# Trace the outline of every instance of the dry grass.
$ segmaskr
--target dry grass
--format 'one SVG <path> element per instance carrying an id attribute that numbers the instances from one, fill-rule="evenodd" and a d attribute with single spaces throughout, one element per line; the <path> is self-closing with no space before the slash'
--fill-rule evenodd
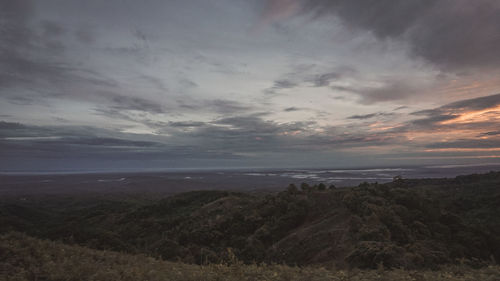
<path id="1" fill-rule="evenodd" d="M 310 281 L 321 280 L 500 280 L 500 266 L 492 266 L 480 269 L 473 269 L 463 266 L 444 267 L 440 271 L 370 270 L 336 271 L 316 267 L 306 267 L 302 268 L 277 265 L 245 265 L 236 261 L 231 265 L 213 265 L 201 266 L 163 261 L 140 255 L 130 255 L 108 251 L 99 251 L 77 246 L 71 246 L 56 242 L 41 240 L 17 233 L 10 233 L 0 237 L 0 276 L 1 280 L 125 280 L 174 280 L 178 281 L 187 280 L 298 280 L 306 280 Z"/>

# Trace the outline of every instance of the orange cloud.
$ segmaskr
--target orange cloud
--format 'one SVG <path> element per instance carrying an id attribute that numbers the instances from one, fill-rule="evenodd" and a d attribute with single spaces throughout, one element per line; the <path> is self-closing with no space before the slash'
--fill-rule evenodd
<path id="1" fill-rule="evenodd" d="M 500 147 L 497 147 L 493 148 L 445 148 L 431 149 L 427 149 L 423 151 L 427 152 L 481 152 L 496 151 L 500 151 Z"/>
<path id="2" fill-rule="evenodd" d="M 443 124 L 442 125 L 462 123 L 473 123 L 489 121 L 493 121 L 500 120 L 500 104 L 499 106 L 482 110 L 476 111 L 472 111 L 464 113 L 453 119 L 444 121 L 439 124 Z"/>

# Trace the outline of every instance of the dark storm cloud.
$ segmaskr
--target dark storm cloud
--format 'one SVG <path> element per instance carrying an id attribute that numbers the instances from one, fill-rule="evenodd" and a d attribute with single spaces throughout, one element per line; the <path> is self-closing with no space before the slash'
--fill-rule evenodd
<path id="1" fill-rule="evenodd" d="M 488 132 L 482 133 L 479 135 L 478 136 L 478 137 L 482 137 L 495 136 L 500 135 L 500 131 L 490 131 Z"/>
<path id="2" fill-rule="evenodd" d="M 23 129 L 25 127 L 22 124 L 14 122 L 10 122 L 0 121 L 0 131 L 5 130 L 19 129 Z"/>
<path id="3" fill-rule="evenodd" d="M 106 106 L 94 108 L 95 114 L 115 119 L 131 121 L 143 125 L 159 132 L 170 132 L 170 129 L 175 128 L 182 129 L 203 127 L 209 124 L 209 122 L 193 121 L 159 121 L 150 119 L 140 115 L 130 113 L 126 110 L 136 110 L 151 113 L 163 113 L 172 116 L 180 116 L 189 113 L 215 113 L 222 116 L 226 116 L 241 115 L 257 109 L 253 106 L 226 99 L 200 100 L 185 98 L 166 105 L 161 105 L 148 100 L 118 96 L 114 92 L 107 93 L 115 102 L 115 104 L 106 104 Z M 262 116 L 268 113 L 262 112 L 254 116 Z"/>
<path id="4" fill-rule="evenodd" d="M 397 111 L 409 108 L 408 106 L 400 106 L 396 108 L 395 107 L 394 111 Z"/>
<path id="5" fill-rule="evenodd" d="M 149 75 L 141 75 L 140 78 L 151 84 L 151 85 L 159 90 L 159 91 L 164 92 L 168 92 L 169 90 L 165 83 L 162 79 Z"/>
<path id="6" fill-rule="evenodd" d="M 416 116 L 423 117 L 408 122 L 398 127 L 394 132 L 405 132 L 418 131 L 430 133 L 433 130 L 449 130 L 452 134 L 454 130 L 460 130 L 487 131 L 498 127 L 498 122 L 487 118 L 465 122 L 460 122 L 460 117 L 465 116 L 469 113 L 492 110 L 493 112 L 500 104 L 500 94 L 499 94 L 476 98 L 457 101 L 437 108 L 418 111 L 410 113 L 410 116 Z"/>
<path id="7" fill-rule="evenodd" d="M 0 152 L 2 156 L 0 166 L 4 168 L 21 167 L 19 163 L 37 163 L 42 160 L 57 166 L 57 161 L 64 160 L 76 167 L 88 162 L 98 166 L 109 161 L 119 161 L 116 167 L 120 167 L 130 162 L 146 167 L 152 161 L 187 161 L 191 159 L 206 159 L 212 161 L 227 159 L 241 159 L 240 153 L 284 152 L 300 144 L 300 138 L 292 139 L 290 144 L 283 145 L 283 136 L 279 134 L 291 130 L 306 130 L 312 123 L 289 123 L 281 124 L 271 121 L 264 120 L 258 114 L 252 115 L 218 119 L 211 122 L 169 122 L 163 125 L 174 130 L 169 130 L 170 137 L 159 137 L 154 140 L 149 136 L 120 133 L 89 127 L 60 126 L 56 127 L 23 125 L 18 123 L 0 122 Z M 193 130 L 183 131 L 185 127 L 191 127 Z"/>
<path id="8" fill-rule="evenodd" d="M 298 133 L 309 134 L 311 129 L 315 126 L 315 122 L 298 122 L 278 123 L 271 120 L 264 119 L 267 113 L 257 113 L 252 114 L 224 117 L 205 122 L 196 121 L 184 122 L 170 122 L 159 124 L 156 128 L 160 134 L 166 133 L 169 137 L 169 142 L 188 144 L 196 147 L 201 150 L 213 151 L 217 151 L 221 153 L 253 153 L 257 154 L 267 152 L 280 153 L 292 150 L 297 151 L 298 147 L 308 141 Z M 151 124 L 153 128 L 156 124 Z M 302 151 L 307 148 L 301 148 Z"/>
<path id="9" fill-rule="evenodd" d="M 40 99 L 30 96 L 9 96 L 7 99 L 10 104 L 21 105 L 25 105 L 42 104 L 46 104 L 45 102 L 40 100 Z"/>
<path id="10" fill-rule="evenodd" d="M 175 127 L 186 128 L 197 127 L 201 127 L 206 125 L 206 123 L 205 122 L 193 121 L 179 121 L 177 122 L 168 122 L 168 126 Z"/>
<path id="11" fill-rule="evenodd" d="M 330 88 L 335 91 L 347 92 L 357 95 L 359 103 L 367 105 L 384 102 L 391 102 L 405 99 L 425 90 L 425 87 L 418 87 L 411 82 L 403 79 L 384 79 L 386 80 L 380 81 L 381 85 L 375 86 L 331 86 Z M 394 110 L 402 109 L 403 107 L 398 108 Z M 341 100 L 344 97 L 340 97 Z"/>
<path id="12" fill-rule="evenodd" d="M 210 108 L 215 112 L 222 114 L 224 114 L 241 113 L 252 109 L 252 107 L 235 101 L 223 99 L 217 99 L 213 100 L 207 100 L 203 102 L 204 106 Z"/>
<path id="13" fill-rule="evenodd" d="M 47 20 L 45 20 L 41 22 L 41 26 L 43 30 L 43 35 L 47 37 L 58 37 L 62 35 L 66 32 L 64 26 L 56 22 Z"/>
<path id="14" fill-rule="evenodd" d="M 125 96 L 119 95 L 113 92 L 102 92 L 102 94 L 109 97 L 112 103 L 110 106 L 112 109 L 121 110 L 134 110 L 147 112 L 154 113 L 162 113 L 165 111 L 164 107 L 160 104 L 156 102 L 142 98 L 133 96 Z"/>
<path id="15" fill-rule="evenodd" d="M 463 67 L 470 67 L 474 68 L 484 66 L 497 67 L 500 62 L 499 52 L 500 48 L 500 2 L 493 0 L 468 1 L 464 0 L 441 0 L 427 13 L 411 31 L 410 36 L 414 53 L 433 63 L 444 66 L 450 69 L 459 69 Z"/>
<path id="16" fill-rule="evenodd" d="M 14 122 L 10 122 L 0 121 L 0 138 L 34 137 L 48 137 L 54 135 L 54 131 L 52 129 L 34 126 L 28 126 L 20 123 Z"/>
<path id="17" fill-rule="evenodd" d="M 34 2 L 26 0 L 0 0 L 0 10 L 2 22 L 0 37 L 0 96 L 4 97 L 11 103 L 22 105 L 35 104 L 48 97 L 81 101 L 91 102 L 117 110 L 134 110 L 155 113 L 163 113 L 164 109 L 162 105 L 124 89 L 118 82 L 95 70 L 85 68 L 72 57 L 64 53 L 65 45 L 57 39 L 67 34 L 67 28 L 61 23 L 50 20 L 35 20 Z M 83 41 L 88 44 L 94 40 L 93 36 L 88 27 L 82 26 L 74 32 Z M 152 76 L 142 75 L 144 82 L 151 84 L 160 91 L 167 91 L 166 86 Z M 136 37 L 142 41 L 146 40 L 143 33 L 137 32 Z"/>
<path id="18" fill-rule="evenodd" d="M 256 115 L 250 115 L 246 116 L 229 117 L 216 120 L 211 123 L 218 125 L 230 125 L 234 128 L 243 130 L 246 132 L 257 132 L 263 134 L 274 133 L 279 132 L 280 128 L 275 122 L 263 120 L 260 116 Z"/>
<path id="19" fill-rule="evenodd" d="M 441 117 L 458 117 L 460 113 L 465 113 L 469 111 L 478 111 L 496 107 L 500 105 L 500 94 L 493 95 L 487 96 L 477 98 L 462 100 L 445 105 L 438 108 L 413 112 L 412 115 L 420 115 L 432 117 L 439 119 Z"/>
<path id="20" fill-rule="evenodd" d="M 0 54 L 0 88 L 24 86 L 31 86 L 36 85 L 39 81 L 48 82 L 59 82 L 66 81 L 66 79 L 71 78 L 66 71 L 70 70 L 66 66 L 51 62 L 45 61 L 34 61 L 27 58 L 13 50 L 3 50 Z"/>
<path id="21" fill-rule="evenodd" d="M 378 115 L 375 113 L 371 113 L 373 114 L 360 115 L 356 115 L 350 116 L 346 119 L 361 119 L 361 120 L 365 119 L 369 119 L 374 117 Z"/>
<path id="22" fill-rule="evenodd" d="M 158 160 L 193 158 L 197 159 L 236 158 L 230 153 L 226 152 L 208 151 L 202 146 L 192 146 L 179 143 L 171 145 L 159 140 L 150 140 L 150 136 L 131 134 L 117 133 L 112 131 L 90 127 L 66 126 L 34 126 L 0 121 L 0 153 L 2 157 L 0 164 L 4 168 L 9 167 L 8 162 L 13 164 L 18 160 L 23 161 L 27 160 L 32 161 L 39 159 L 49 162 L 54 160 L 71 159 L 76 165 L 83 159 L 92 159 L 92 161 L 107 161 L 111 159 L 123 161 Z"/>
<path id="23" fill-rule="evenodd" d="M 451 103 L 447 105 L 440 107 L 441 110 L 460 111 L 474 111 L 486 109 L 494 107 L 500 105 L 500 94 L 495 94 L 493 95 L 476 98 L 463 100 Z"/>
<path id="24" fill-rule="evenodd" d="M 341 74 L 336 72 L 331 72 L 333 73 L 327 73 L 316 76 L 313 82 L 314 86 L 318 87 L 322 87 L 329 86 L 331 82 L 338 79 L 343 76 Z"/>
<path id="25" fill-rule="evenodd" d="M 295 82 L 289 79 L 278 79 L 280 80 L 275 80 L 272 87 L 263 90 L 263 93 L 267 95 L 277 95 L 281 94 L 277 91 L 284 89 L 291 89 L 298 86 L 300 82 Z"/>
<path id="26" fill-rule="evenodd" d="M 460 139 L 456 140 L 447 142 L 440 142 L 429 144 L 425 147 L 433 149 L 446 149 L 450 148 L 467 149 L 478 149 L 476 148 L 483 149 L 496 148 L 500 148 L 500 139 Z"/>
<path id="27" fill-rule="evenodd" d="M 437 126 L 441 126 L 438 124 L 445 121 L 449 121 L 457 118 L 461 115 L 445 114 L 424 114 L 428 117 L 416 120 L 415 120 L 411 122 L 411 125 L 417 126 L 417 127 L 430 129 Z"/>
<path id="28" fill-rule="evenodd" d="M 0 0 L 0 17 L 2 20 L 2 29 L 0 35 L 1 40 L 0 43 L 2 47 L 15 45 L 18 44 L 22 46 L 30 41 L 32 35 L 31 31 L 27 26 L 30 19 L 33 14 L 33 1 L 27 0 Z"/>
<path id="29" fill-rule="evenodd" d="M 370 119 L 376 117 L 384 117 L 393 116 L 394 114 L 395 113 L 377 112 L 379 113 L 374 113 L 362 115 L 353 115 L 346 118 L 349 119 L 361 120 Z"/>
<path id="30" fill-rule="evenodd" d="M 298 111 L 302 110 L 302 108 L 294 107 L 289 107 L 287 108 L 286 108 L 282 111 L 287 112 L 291 112 Z"/>
<path id="31" fill-rule="evenodd" d="M 2 21 L 0 36 L 0 88 L 15 86 L 26 84 L 33 84 L 33 81 L 38 80 L 52 81 L 67 78 L 65 72 L 67 67 L 61 64 L 56 60 L 42 58 L 41 56 L 50 56 L 59 54 L 64 50 L 64 46 L 61 42 L 52 40 L 52 38 L 62 34 L 64 30 L 61 26 L 53 22 L 46 21 L 41 23 L 42 35 L 38 34 L 36 30 L 32 27 L 33 5 L 33 1 L 23 0 L 0 0 L 0 18 Z"/>
<path id="32" fill-rule="evenodd" d="M 396 80 L 392 81 L 385 81 L 384 85 L 376 87 L 368 87 L 356 89 L 351 89 L 351 91 L 359 95 L 361 99 L 359 100 L 363 104 L 371 104 L 381 102 L 387 102 L 405 99 L 406 98 L 418 93 L 417 87 L 406 81 Z"/>
<path id="33" fill-rule="evenodd" d="M 289 80 L 275 80 L 274 83 L 273 88 L 276 89 L 289 89 L 297 86 L 297 83 L 294 82 Z"/>
<path id="34" fill-rule="evenodd" d="M 344 78 L 354 77 L 358 72 L 358 70 L 352 66 L 347 65 L 343 65 L 334 68 L 330 71 L 319 74 L 314 75 L 313 79 L 310 79 L 314 87 L 328 87 L 331 83 Z M 297 69 L 297 73 L 304 72 L 299 69 Z"/>
<path id="35" fill-rule="evenodd" d="M 78 41 L 80 42 L 88 45 L 94 43 L 97 39 L 97 37 L 90 27 L 84 25 L 82 26 L 81 26 L 74 31 L 74 34 Z"/>
<path id="36" fill-rule="evenodd" d="M 343 20 L 345 24 L 356 28 L 370 31 L 379 38 L 384 39 L 390 38 L 399 39 L 409 42 L 413 54 L 445 69 L 459 72 L 464 69 L 484 66 L 497 68 L 500 61 L 498 50 L 500 50 L 500 2 L 495 0 L 478 0 L 474 1 L 462 0 L 429 0 L 411 1 L 389 0 L 363 0 L 359 1 L 343 0 L 298 0 L 291 3 L 301 3 L 303 12 L 312 13 L 317 16 L 335 15 Z"/>
<path id="37" fill-rule="evenodd" d="M 371 30 L 378 36 L 384 38 L 389 37 L 393 37 L 401 35 L 418 21 L 420 17 L 433 7 L 438 0 L 403 1 L 395 0 L 363 0 L 359 1 L 339 0 L 302 0 L 306 11 L 313 11 L 317 16 L 326 15 L 332 13 L 341 18 L 348 23 L 356 27 Z"/>
<path id="38" fill-rule="evenodd" d="M 55 146 L 59 145 L 64 146 L 64 145 L 83 146 L 97 146 L 111 148 L 141 147 L 149 147 L 158 146 L 159 144 L 154 142 L 146 141 L 137 141 L 122 139 L 106 137 L 98 137 L 78 136 L 73 137 L 66 137 L 49 140 L 35 141 L 35 143 L 41 145 L 46 144 L 50 144 Z M 34 141 L 29 141 L 32 143 Z"/>
<path id="39" fill-rule="evenodd" d="M 225 99 L 206 99 L 202 100 L 198 99 L 191 99 L 187 97 L 181 100 L 177 100 L 178 106 L 183 109 L 194 111 L 213 112 L 220 114 L 233 114 L 237 113 L 240 114 L 248 111 L 254 109 L 252 106 L 241 103 L 236 101 Z"/>
<path id="40" fill-rule="evenodd" d="M 94 114 L 96 115 L 103 116 L 114 119 L 127 120 L 127 121 L 138 122 L 134 117 L 130 115 L 126 112 L 125 111 L 113 108 L 106 107 L 102 107 L 100 108 L 94 108 Z"/>
<path id="41" fill-rule="evenodd" d="M 40 96 L 92 101 L 102 104 L 109 104 L 113 109 L 138 110 L 156 113 L 164 112 L 162 106 L 156 103 L 140 97 L 132 97 L 115 93 L 120 90 L 117 82 L 95 71 L 84 69 L 70 61 L 62 54 L 65 45 L 52 39 L 62 36 L 66 31 L 61 24 L 51 21 L 34 22 L 32 19 L 33 15 L 33 2 L 25 0 L 1 0 L 0 5 L 0 12 L 2 16 L 2 29 L 0 33 L 0 83 L 1 95 L 14 104 L 32 104 L 40 101 L 36 97 L 19 94 L 19 89 L 27 90 Z M 150 82 L 161 88 L 163 86 L 149 78 Z"/>
<path id="42" fill-rule="evenodd" d="M 179 82 L 182 87 L 185 88 L 190 89 L 188 88 L 193 88 L 198 87 L 198 84 L 195 82 L 187 78 L 184 78 L 179 81 Z"/>
<path id="43" fill-rule="evenodd" d="M 329 87 L 331 83 L 346 77 L 352 77 L 357 74 L 357 70 L 354 67 L 345 65 L 336 67 L 331 67 L 326 71 L 315 64 L 299 64 L 291 67 L 291 71 L 285 74 L 280 78 L 274 81 L 273 86 L 264 90 L 263 93 L 271 95 L 278 95 L 280 90 L 286 89 L 290 89 L 302 86 L 311 87 Z"/>

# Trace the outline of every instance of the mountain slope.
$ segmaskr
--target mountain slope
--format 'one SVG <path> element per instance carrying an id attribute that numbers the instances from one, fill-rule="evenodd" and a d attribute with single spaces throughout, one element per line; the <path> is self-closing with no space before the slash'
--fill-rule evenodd
<path id="1" fill-rule="evenodd" d="M 92 200 L 86 204 L 81 202 L 74 207 L 70 204 L 48 204 L 28 202 L 4 202 L 0 206 L 2 229 L 24 232 L 34 236 L 73 243 L 96 249 L 107 249 L 135 254 L 142 253 L 167 260 L 201 264 L 227 262 L 232 259 L 227 248 L 242 262 L 284 263 L 291 265 L 320 265 L 339 268 L 376 268 L 381 265 L 387 268 L 436 268 L 440 265 L 464 263 L 478 267 L 500 260 L 500 173 L 493 172 L 488 174 L 463 176 L 452 179 L 397 180 L 388 184 L 362 184 L 355 188 L 326 189 L 322 186 L 307 187 L 302 190 L 291 187 L 280 193 L 253 194 L 219 191 L 207 191 L 189 192 L 158 200 L 139 202 L 128 201 Z"/>
<path id="2" fill-rule="evenodd" d="M 479 269 L 473 269 L 466 267 L 450 267 L 444 268 L 440 271 L 406 271 L 402 270 L 384 271 L 379 270 L 359 271 L 333 271 L 322 268 L 304 268 L 275 265 L 270 266 L 244 265 L 236 261 L 229 265 L 213 265 L 199 266 L 158 260 L 140 255 L 130 255 L 114 252 L 93 250 L 77 246 L 70 246 L 55 242 L 41 240 L 17 233 L 11 233 L 0 236 L 0 280 L 92 280 L 96 281 L 103 280 L 109 281 L 118 280 L 170 280 L 174 281 L 195 280 L 236 280 L 240 281 L 249 280 L 306 280 L 310 281 L 323 280 L 448 280 L 497 280 L 500 275 L 500 268 L 495 266 Z"/>

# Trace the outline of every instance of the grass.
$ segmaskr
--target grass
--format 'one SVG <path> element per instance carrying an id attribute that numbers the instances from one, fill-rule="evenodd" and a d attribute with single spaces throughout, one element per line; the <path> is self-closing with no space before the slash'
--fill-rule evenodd
<path id="1" fill-rule="evenodd" d="M 443 267 L 436 271 L 425 270 L 415 271 L 397 269 L 387 270 L 380 268 L 376 270 L 336 270 L 319 267 L 293 267 L 281 265 L 245 265 L 235 259 L 229 264 L 211 264 L 202 266 L 159 260 L 142 255 L 133 255 L 109 251 L 92 250 L 88 248 L 33 238 L 23 234 L 13 232 L 0 236 L 0 280 L 63 280 L 67 281 L 76 280 L 104 280 L 108 281 L 117 280 L 171 280 L 175 281 L 200 280 L 236 280 L 240 281 L 249 280 L 306 280 L 310 281 L 329 280 L 479 280 L 500 280 L 500 266 L 490 266 L 479 269 L 474 269 L 464 265 Z"/>

